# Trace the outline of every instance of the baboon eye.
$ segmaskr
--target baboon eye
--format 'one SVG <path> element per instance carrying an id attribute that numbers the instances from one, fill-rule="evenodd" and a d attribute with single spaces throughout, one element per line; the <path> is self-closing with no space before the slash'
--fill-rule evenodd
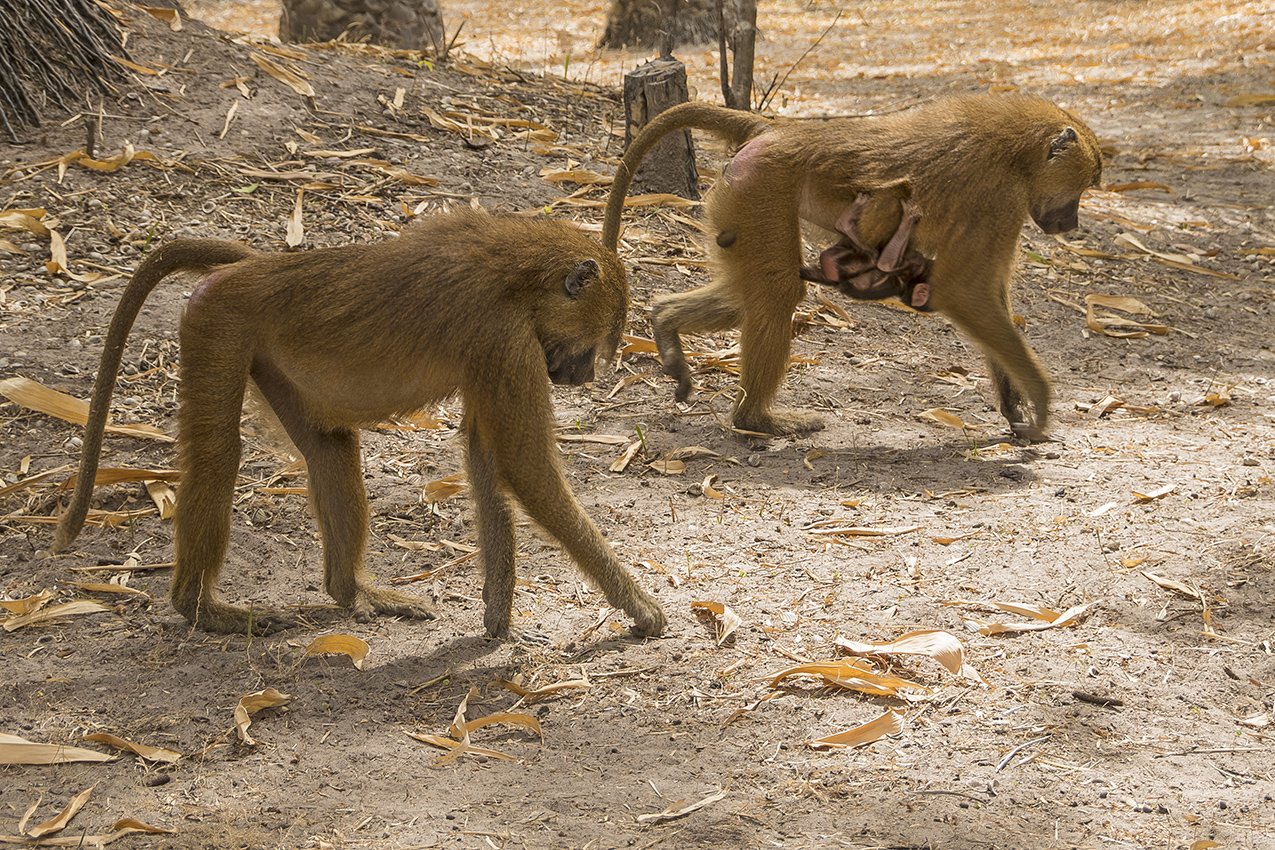
<path id="1" fill-rule="evenodd" d="M 600 268 L 597 262 L 592 259 L 587 259 L 580 262 L 567 276 L 564 281 L 564 289 L 568 297 L 576 299 L 584 289 L 588 281 L 599 276 Z"/>
<path id="2" fill-rule="evenodd" d="M 1077 141 L 1078 136 L 1075 130 L 1071 127 L 1067 127 L 1050 142 L 1048 158 L 1051 159 L 1060 154 Z"/>

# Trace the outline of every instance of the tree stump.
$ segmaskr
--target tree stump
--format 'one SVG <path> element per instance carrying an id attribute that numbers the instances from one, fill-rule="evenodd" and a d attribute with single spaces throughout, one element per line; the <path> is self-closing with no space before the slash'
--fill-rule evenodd
<path id="1" fill-rule="evenodd" d="M 626 149 L 635 135 L 660 112 L 688 100 L 687 78 L 684 64 L 670 56 L 649 61 L 624 76 L 623 97 L 625 116 L 625 145 Z M 666 135 L 645 157 L 634 178 L 634 183 L 646 191 L 671 193 L 694 200 L 699 198 L 697 169 L 695 165 L 693 141 L 689 129 Z"/>

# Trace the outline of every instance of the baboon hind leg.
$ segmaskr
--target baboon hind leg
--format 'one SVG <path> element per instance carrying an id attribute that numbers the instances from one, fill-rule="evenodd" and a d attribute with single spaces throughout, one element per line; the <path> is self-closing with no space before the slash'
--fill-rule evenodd
<path id="1" fill-rule="evenodd" d="M 222 335 L 189 326 L 200 319 L 196 315 L 182 328 L 179 427 L 179 466 L 182 473 L 174 520 L 176 561 L 171 592 L 172 604 L 191 624 L 210 631 L 225 633 L 268 633 L 291 625 L 287 619 L 274 614 L 264 615 L 221 601 L 215 587 L 227 552 L 234 486 L 241 453 L 239 426 L 248 372 L 246 345 L 237 348 Z"/>
<path id="2" fill-rule="evenodd" d="M 793 332 L 792 313 L 805 294 L 805 285 L 798 273 L 800 265 L 800 242 L 794 216 L 791 224 L 790 245 L 778 244 L 763 255 L 746 258 L 743 253 L 730 254 L 723 259 L 725 281 L 733 281 L 733 288 L 747 295 L 743 302 L 740 345 L 741 353 L 740 391 L 736 403 L 734 422 L 739 429 L 779 435 L 818 430 L 824 426 L 818 415 L 775 407 L 774 400 L 788 368 Z M 761 235 L 756 233 L 748 244 L 760 244 Z"/>
<path id="3" fill-rule="evenodd" d="M 352 428 L 324 429 L 309 421 L 294 387 L 267 363 L 254 363 L 252 374 L 266 400 L 306 462 L 310 504 L 320 531 L 323 546 L 325 590 L 341 605 L 351 609 L 358 621 L 366 623 L 374 612 L 417 619 L 435 619 L 438 613 L 429 602 L 391 589 L 371 585 L 363 566 L 368 530 L 368 504 L 363 482 L 359 434 Z"/>
<path id="4" fill-rule="evenodd" d="M 1027 419 L 1022 407 L 1022 398 L 1007 372 L 993 359 L 987 358 L 988 369 L 996 391 L 1000 410 L 1016 434 L 1019 429 L 1027 427 Z"/>
<path id="5" fill-rule="evenodd" d="M 688 292 L 661 296 L 655 299 L 652 308 L 653 333 L 665 374 L 677 379 L 676 400 L 680 402 L 686 401 L 692 389 L 691 375 L 681 342 L 681 333 L 705 333 L 738 327 L 740 315 L 730 291 L 722 285 L 715 283 Z"/>

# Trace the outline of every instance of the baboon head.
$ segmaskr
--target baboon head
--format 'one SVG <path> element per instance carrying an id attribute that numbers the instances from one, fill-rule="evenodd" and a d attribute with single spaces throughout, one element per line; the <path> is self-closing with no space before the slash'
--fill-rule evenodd
<path id="1" fill-rule="evenodd" d="M 1069 231 L 1078 225 L 1078 209 L 1081 196 L 1086 189 L 1099 184 L 1101 176 L 1101 154 L 1096 137 L 1085 125 L 1077 122 L 1075 126 L 1066 126 L 1052 135 L 1041 152 L 1043 161 L 1034 184 L 1030 207 L 1030 216 L 1045 233 L 1052 234 Z"/>
<path id="2" fill-rule="evenodd" d="M 540 314 L 539 333 L 551 382 L 562 385 L 582 385 L 595 379 L 595 360 L 600 358 L 609 361 L 614 357 L 623 331 L 628 301 L 627 279 L 623 266 L 615 256 L 599 250 L 596 255 L 564 262 L 560 274 L 555 272 L 556 283 L 548 295 L 551 307 Z"/>

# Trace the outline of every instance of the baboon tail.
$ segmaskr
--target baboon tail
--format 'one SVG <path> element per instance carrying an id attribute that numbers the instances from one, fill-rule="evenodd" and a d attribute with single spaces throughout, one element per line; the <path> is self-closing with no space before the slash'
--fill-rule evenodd
<path id="1" fill-rule="evenodd" d="M 638 167 L 647 152 L 668 133 L 689 128 L 711 132 L 737 146 L 766 130 L 771 125 L 768 120 L 752 113 L 701 102 L 689 102 L 672 107 L 651 120 L 632 141 L 616 171 L 608 199 L 602 239 L 603 246 L 615 252 L 618 244 L 619 226 L 625 197 Z"/>
<path id="2" fill-rule="evenodd" d="M 75 490 L 70 504 L 60 517 L 51 551 L 55 553 L 65 550 L 76 538 L 85 521 L 97 471 L 101 447 L 109 412 L 109 405 L 127 337 L 145 300 L 162 279 L 176 271 L 202 269 L 237 262 L 255 254 L 254 250 L 240 243 L 213 239 L 180 239 L 163 244 L 140 264 L 124 291 L 110 323 L 92 393 Z"/>

